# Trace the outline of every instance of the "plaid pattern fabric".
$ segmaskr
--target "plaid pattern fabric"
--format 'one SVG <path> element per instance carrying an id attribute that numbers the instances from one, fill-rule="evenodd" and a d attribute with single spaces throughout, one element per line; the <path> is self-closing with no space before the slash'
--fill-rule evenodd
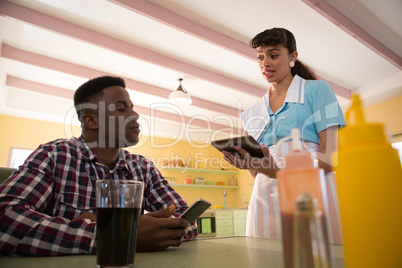
<path id="1" fill-rule="evenodd" d="M 32 153 L 21 167 L 0 186 L 0 255 L 24 255 L 39 256 L 85 254 L 96 254 L 95 231 L 95 222 L 88 220 L 70 221 L 85 212 L 95 213 L 95 180 L 106 178 L 106 170 L 94 163 L 100 162 L 81 138 L 60 139 L 41 145 Z M 119 159 L 111 170 L 111 174 L 114 179 L 121 179 L 143 181 L 145 185 L 143 205 L 142 211 L 158 211 L 172 204 L 176 206 L 175 216 L 182 214 L 188 207 L 187 203 L 173 190 L 154 165 L 147 159 L 142 156 L 131 154 L 125 150 L 121 150 Z M 197 226 L 193 223 L 189 228 L 188 239 L 197 236 Z"/>

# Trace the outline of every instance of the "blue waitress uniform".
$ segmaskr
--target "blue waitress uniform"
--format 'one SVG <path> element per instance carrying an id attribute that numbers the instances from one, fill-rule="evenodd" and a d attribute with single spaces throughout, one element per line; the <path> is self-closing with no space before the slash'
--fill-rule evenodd
<path id="1" fill-rule="evenodd" d="M 289 148 L 290 143 L 286 143 L 280 148 L 276 148 L 275 144 L 282 138 L 290 135 L 291 129 L 296 128 L 300 130 L 303 146 L 318 152 L 320 143 L 318 133 L 332 126 L 344 126 L 346 123 L 341 109 L 334 93 L 328 82 L 319 80 L 307 80 L 295 75 L 288 89 L 283 106 L 273 113 L 269 105 L 269 91 L 253 105 L 241 114 L 241 119 L 245 130 L 260 143 L 265 143 L 269 148 L 275 159 L 289 152 L 291 148 Z M 250 202 L 247 220 L 246 235 L 250 236 L 281 239 L 279 208 L 276 188 L 276 180 L 259 173 L 256 177 Z M 337 213 L 337 200 L 332 200 L 328 203 L 333 206 L 333 214 L 329 211 L 332 230 L 330 240 L 334 243 L 341 243 Z M 328 185 L 330 192 L 328 197 L 336 198 L 335 186 L 332 180 L 332 176 L 327 176 L 331 181 Z"/>

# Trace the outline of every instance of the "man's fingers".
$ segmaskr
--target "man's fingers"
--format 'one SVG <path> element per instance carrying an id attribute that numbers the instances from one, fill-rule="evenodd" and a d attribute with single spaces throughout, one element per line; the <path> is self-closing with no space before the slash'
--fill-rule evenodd
<path id="1" fill-rule="evenodd" d="M 164 229 L 169 229 L 176 230 L 179 236 L 180 234 L 186 230 L 187 227 L 189 227 L 189 223 L 187 219 L 179 217 L 177 218 L 172 218 L 160 219 L 157 224 L 158 224 L 159 228 Z M 147 216 L 149 214 L 148 212 Z"/>
<path id="2" fill-rule="evenodd" d="M 169 242 L 170 246 L 178 247 L 182 244 L 183 240 L 183 238 L 182 237 L 178 237 L 180 238 L 170 240 Z"/>
<path id="3" fill-rule="evenodd" d="M 173 213 L 175 209 L 176 208 L 174 204 L 173 204 L 168 207 L 162 210 L 155 212 L 151 212 L 145 215 L 159 218 L 169 218 Z"/>
<path id="4" fill-rule="evenodd" d="M 89 219 L 93 221 L 96 221 L 96 215 L 92 213 L 88 212 L 86 212 L 82 214 L 72 220 L 73 221 L 87 219 Z"/>

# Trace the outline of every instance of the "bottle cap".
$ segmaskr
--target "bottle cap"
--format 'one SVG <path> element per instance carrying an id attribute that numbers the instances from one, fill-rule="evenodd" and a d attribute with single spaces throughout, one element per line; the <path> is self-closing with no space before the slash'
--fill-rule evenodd
<path id="1" fill-rule="evenodd" d="M 317 208 L 316 207 L 317 200 L 312 198 L 311 195 L 305 192 L 301 193 L 296 200 L 297 208 L 298 211 L 313 211 Z"/>
<path id="2" fill-rule="evenodd" d="M 352 95 L 352 102 L 351 106 L 347 111 L 345 115 L 347 124 L 347 127 L 343 128 L 339 130 L 339 148 L 359 143 L 369 143 L 377 141 L 386 141 L 386 137 L 383 125 L 374 123 L 366 123 L 362 109 L 361 105 L 361 101 L 359 95 Z"/>

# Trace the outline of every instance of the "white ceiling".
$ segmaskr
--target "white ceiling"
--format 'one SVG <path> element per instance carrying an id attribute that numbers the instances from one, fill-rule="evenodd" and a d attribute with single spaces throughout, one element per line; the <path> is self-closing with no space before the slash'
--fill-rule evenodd
<path id="1" fill-rule="evenodd" d="M 387 100 L 402 95 L 402 0 L 396 0 L 246 0 L 67 0 L 22 0 L 6 1 L 0 0 L 0 39 L 1 47 L 0 70 L 0 114 L 64 123 L 78 124 L 73 109 L 72 94 L 77 87 L 90 78 L 106 74 L 118 75 L 124 77 L 137 110 L 142 116 L 141 121 L 143 134 L 203 142 L 241 133 L 240 112 L 248 107 L 264 94 L 269 85 L 260 75 L 255 58 L 255 52 L 248 45 L 249 40 L 264 29 L 283 26 L 293 32 L 297 40 L 299 58 L 315 70 L 319 77 L 330 82 L 342 106 L 348 106 L 351 93 L 360 93 L 366 105 Z M 193 105 L 179 107 L 168 105 L 166 99 L 169 93 L 178 87 L 178 78 L 183 78 L 183 85 L 193 98 Z"/>

